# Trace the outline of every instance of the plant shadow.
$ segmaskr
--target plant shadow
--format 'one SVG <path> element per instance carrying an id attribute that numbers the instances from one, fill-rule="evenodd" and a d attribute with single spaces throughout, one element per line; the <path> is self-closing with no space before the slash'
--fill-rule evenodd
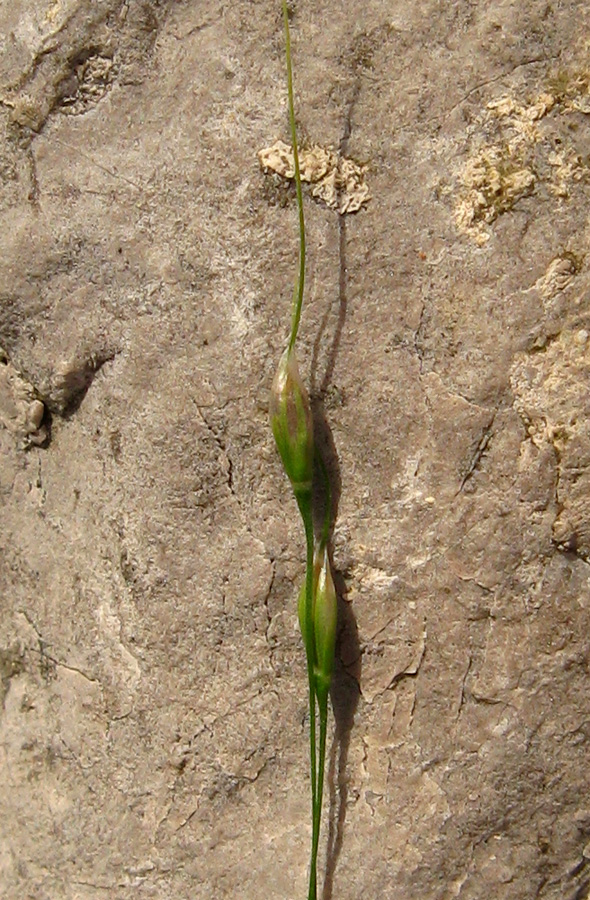
<path id="1" fill-rule="evenodd" d="M 320 471 L 314 482 L 314 511 L 318 531 L 327 512 L 326 505 L 330 505 L 329 513 L 330 529 L 329 552 L 338 600 L 338 634 L 335 665 L 330 693 L 335 722 L 335 728 L 328 769 L 329 803 L 327 848 L 325 875 L 322 899 L 332 899 L 334 875 L 343 843 L 348 796 L 347 765 L 351 734 L 360 695 L 361 656 L 357 625 L 351 605 L 347 599 L 346 572 L 334 568 L 332 536 L 337 517 L 341 491 L 341 477 L 338 456 L 332 433 L 325 414 L 325 398 L 332 379 L 347 311 L 346 274 L 346 223 L 344 215 L 339 215 L 339 256 L 340 260 L 337 321 L 326 360 L 322 379 L 318 384 L 318 371 L 320 346 L 328 325 L 331 309 L 326 310 L 314 343 L 311 370 L 311 399 L 316 447 L 323 460 L 329 483 L 329 493 L 325 490 L 324 477 Z"/>

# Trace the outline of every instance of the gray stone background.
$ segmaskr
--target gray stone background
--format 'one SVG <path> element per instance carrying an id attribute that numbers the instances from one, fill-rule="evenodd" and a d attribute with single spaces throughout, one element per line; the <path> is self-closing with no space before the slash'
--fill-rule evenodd
<path id="1" fill-rule="evenodd" d="M 0 780 L 0 892 L 6 900 L 304 898 L 310 837 L 305 670 L 294 605 L 304 566 L 301 526 L 272 443 L 266 415 L 269 387 L 286 335 L 298 251 L 293 186 L 261 170 L 256 153 L 288 134 L 282 26 L 279 1 L 13 0 L 0 5 L 0 505 Z M 323 900 L 586 899 L 590 894 L 590 689 L 590 396 L 590 10 L 582 0 L 297 2 L 291 20 L 299 126 L 303 142 L 334 148 L 365 166 L 372 200 L 354 215 L 340 215 L 305 193 L 310 265 L 300 350 L 339 503 L 332 545 L 341 617 L 322 852 Z"/>

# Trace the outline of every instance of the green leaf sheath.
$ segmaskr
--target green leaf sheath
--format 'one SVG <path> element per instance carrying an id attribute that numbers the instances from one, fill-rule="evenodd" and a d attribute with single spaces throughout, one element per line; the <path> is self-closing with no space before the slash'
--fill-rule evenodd
<path id="1" fill-rule="evenodd" d="M 314 857 L 313 849 L 314 841 L 313 829 L 316 816 L 318 791 L 316 737 L 316 692 L 315 669 L 314 626 L 313 618 L 314 570 L 314 540 L 311 495 L 311 491 L 304 503 L 298 500 L 305 527 L 307 554 L 305 592 L 304 621 L 305 632 L 304 639 L 306 655 L 308 677 L 309 699 L 310 727 L 309 737 L 310 741 L 310 767 L 312 790 L 311 804 L 312 816 L 312 847 L 309 878 L 308 900 L 316 900 L 317 890 L 317 851 Z"/>
<path id="2" fill-rule="evenodd" d="M 282 355 L 271 389 L 269 413 L 272 431 L 286 472 L 292 484 L 295 494 L 300 493 L 311 492 L 314 454 L 313 422 L 309 397 L 300 377 L 294 349 L 287 348 Z"/>
<path id="3" fill-rule="evenodd" d="M 296 497 L 304 525 L 306 540 L 306 579 L 299 606 L 299 618 L 306 654 L 309 688 L 310 726 L 310 759 L 312 794 L 312 813 L 315 808 L 317 789 L 316 734 L 315 698 L 316 694 L 314 633 L 313 612 L 314 580 L 314 544 L 311 490 L 301 493 L 296 493 Z"/>
<path id="4" fill-rule="evenodd" d="M 308 579 L 309 571 L 299 596 L 298 611 L 300 626 L 306 649 L 309 670 L 309 661 L 312 656 L 313 671 L 310 677 L 310 714 L 315 725 L 315 704 L 319 709 L 319 752 L 317 762 L 315 798 L 312 803 L 312 842 L 309 896 L 313 898 L 317 879 L 317 860 L 321 822 L 327 727 L 327 711 L 329 691 L 334 661 L 334 654 L 337 626 L 337 598 L 331 571 L 327 545 L 323 540 L 315 543 L 313 558 L 312 599 L 311 615 L 313 624 L 311 634 L 309 627 Z M 317 751 L 314 747 L 314 756 Z"/>

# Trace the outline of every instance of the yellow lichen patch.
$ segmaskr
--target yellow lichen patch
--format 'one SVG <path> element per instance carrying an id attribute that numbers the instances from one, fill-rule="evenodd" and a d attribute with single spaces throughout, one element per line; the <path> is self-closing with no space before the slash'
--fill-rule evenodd
<path id="1" fill-rule="evenodd" d="M 45 13 L 45 21 L 50 24 L 55 24 L 63 15 L 65 13 L 63 0 L 51 0 Z M 66 5 L 71 7 L 71 2 L 66 4 Z"/>
<path id="2" fill-rule="evenodd" d="M 490 225 L 502 214 L 510 210 L 522 198 L 531 194 L 541 184 L 557 198 L 567 198 L 574 183 L 587 176 L 587 167 L 568 141 L 564 142 L 556 123 L 546 118 L 552 113 L 554 117 L 579 112 L 590 114 L 590 73 L 584 69 L 569 76 L 562 72 L 550 80 L 546 89 L 524 101 L 508 93 L 490 101 L 477 121 L 485 135 L 492 135 L 482 146 L 481 142 L 459 173 L 460 186 L 455 203 L 455 220 L 457 227 L 481 245 L 490 239 Z M 551 139 L 553 128 L 559 134 L 559 149 L 555 151 L 555 141 Z"/>
<path id="3" fill-rule="evenodd" d="M 579 155 L 571 147 L 567 147 L 559 152 L 549 153 L 547 160 L 552 169 L 553 176 L 548 185 L 549 190 L 556 196 L 561 197 L 568 197 L 570 194 L 570 187 L 573 182 L 579 181 L 586 175 L 586 170 Z"/>
<path id="4" fill-rule="evenodd" d="M 46 11 L 45 16 L 46 21 L 50 22 L 54 21 L 57 17 L 59 13 L 61 5 L 60 0 L 53 0 L 52 4 L 48 8 Z"/>
<path id="5" fill-rule="evenodd" d="M 487 104 L 487 110 L 498 119 L 503 119 L 505 123 L 514 133 L 514 138 L 508 143 L 518 146 L 524 141 L 535 141 L 540 137 L 536 123 L 555 107 L 556 99 L 551 93 L 543 92 L 529 103 L 524 105 L 517 102 L 514 97 L 504 96 L 496 99 Z"/>
<path id="6" fill-rule="evenodd" d="M 329 208 L 337 210 L 342 214 L 356 212 L 371 198 L 365 180 L 366 166 L 360 165 L 329 148 L 314 145 L 309 148 L 300 151 L 300 168 L 302 181 L 310 184 L 312 196 L 324 202 Z M 291 146 L 279 140 L 272 146 L 259 151 L 258 157 L 265 172 L 274 173 L 285 179 L 293 180 L 295 176 L 293 151 Z"/>
<path id="7" fill-rule="evenodd" d="M 590 68 L 581 68 L 570 71 L 562 69 L 549 80 L 549 88 L 566 110 L 571 110 L 590 115 Z"/>
<path id="8" fill-rule="evenodd" d="M 570 108 L 574 110 L 582 113 L 586 115 L 590 115 L 590 91 L 585 94 L 580 96 L 573 99 L 570 104 Z"/>
<path id="9" fill-rule="evenodd" d="M 462 177 L 463 191 L 455 210 L 455 219 L 459 228 L 474 237 L 478 243 L 483 244 L 489 239 L 489 234 L 485 229 L 485 225 L 492 223 L 500 214 L 512 208 L 518 199 L 531 193 L 535 184 L 535 175 L 531 169 L 511 157 L 507 149 L 493 146 L 483 150 L 466 164 Z"/>

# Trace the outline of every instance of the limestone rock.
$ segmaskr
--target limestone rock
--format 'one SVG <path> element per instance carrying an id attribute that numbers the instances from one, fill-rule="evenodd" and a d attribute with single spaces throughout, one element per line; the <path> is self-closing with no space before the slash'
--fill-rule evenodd
<path id="1" fill-rule="evenodd" d="M 310 834 L 306 674 L 295 605 L 304 567 L 303 530 L 268 427 L 268 394 L 287 331 L 299 243 L 288 144 L 283 143 L 284 173 L 265 174 L 256 153 L 289 138 L 280 4 L 122 0 L 14 0 L 0 5 L 0 347 L 0 781 L 0 894 L 4 900 L 170 900 L 294 900 L 305 897 Z M 587 2 L 290 3 L 298 128 L 306 157 L 307 286 L 298 356 L 314 405 L 316 435 L 332 477 L 337 511 L 332 546 L 341 621 L 333 693 L 320 873 L 322 900 L 532 900 L 585 900 L 588 893 L 590 722 L 589 418 L 590 246 Z M 353 216 L 337 203 L 350 178 L 360 202 Z"/>

